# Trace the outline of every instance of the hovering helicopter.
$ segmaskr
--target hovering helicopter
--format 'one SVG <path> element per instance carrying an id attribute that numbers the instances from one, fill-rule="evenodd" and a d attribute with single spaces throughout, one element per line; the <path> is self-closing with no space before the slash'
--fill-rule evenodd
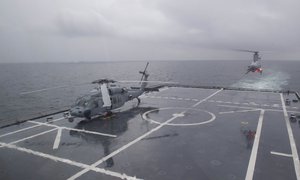
<path id="1" fill-rule="evenodd" d="M 249 65 L 246 73 L 244 74 L 248 74 L 250 72 L 260 72 L 258 73 L 262 74 L 263 70 L 261 66 L 260 59 L 261 61 L 261 57 L 259 55 L 259 51 L 243 50 L 238 50 L 244 52 L 248 52 L 253 53 L 253 62 Z"/>
<path id="2" fill-rule="evenodd" d="M 140 82 L 140 87 L 134 87 L 126 88 L 116 84 L 116 81 L 109 79 L 101 79 L 91 82 L 98 85 L 98 87 L 92 90 L 90 94 L 81 97 L 77 99 L 75 103 L 71 108 L 66 116 L 70 122 L 73 122 L 74 118 L 79 117 L 88 119 L 88 120 L 97 115 L 103 115 L 108 116 L 112 115 L 112 111 L 121 107 L 128 101 L 135 99 L 139 100 L 138 101 L 138 106 L 141 101 L 139 97 L 145 92 L 154 91 L 158 91 L 158 87 L 159 88 L 163 86 L 149 87 L 145 87 L 147 86 L 149 74 L 146 71 L 149 64 L 148 62 L 144 70 L 139 72 L 142 76 Z"/>
<path id="3" fill-rule="evenodd" d="M 235 51 L 248 52 L 253 53 L 253 60 L 249 66 L 248 65 L 247 72 L 246 71 L 245 75 L 249 73 L 250 72 L 260 72 L 258 73 L 262 74 L 263 70 L 261 66 L 261 61 L 260 63 L 261 57 L 259 55 L 259 51 L 246 50 L 240 49 L 234 49 Z"/>

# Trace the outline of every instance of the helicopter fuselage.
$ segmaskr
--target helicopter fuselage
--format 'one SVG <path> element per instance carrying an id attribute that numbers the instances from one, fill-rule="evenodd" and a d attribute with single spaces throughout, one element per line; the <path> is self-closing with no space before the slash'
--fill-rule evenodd
<path id="1" fill-rule="evenodd" d="M 254 72 L 258 72 L 262 71 L 261 66 L 258 62 L 252 62 L 250 66 L 248 66 L 248 71 Z"/>
<path id="2" fill-rule="evenodd" d="M 132 89 L 128 89 L 119 87 L 109 87 L 108 90 L 110 97 L 111 102 L 111 106 L 109 107 L 104 107 L 104 104 L 101 92 L 99 89 L 95 89 L 90 93 L 92 94 L 88 95 L 78 98 L 76 102 L 72 107 L 69 112 L 72 117 L 84 117 L 88 119 L 96 115 L 102 115 L 115 109 L 117 109 L 123 106 L 126 102 L 139 97 L 143 92 L 143 90 L 139 88 Z"/>
<path id="3" fill-rule="evenodd" d="M 254 53 L 253 56 L 253 61 L 248 67 L 246 74 L 248 74 L 250 72 L 259 72 L 261 75 L 263 70 L 264 69 L 262 69 L 260 61 L 261 58 L 259 56 L 258 51 L 252 51 L 246 50 L 246 52 L 250 52 Z"/>

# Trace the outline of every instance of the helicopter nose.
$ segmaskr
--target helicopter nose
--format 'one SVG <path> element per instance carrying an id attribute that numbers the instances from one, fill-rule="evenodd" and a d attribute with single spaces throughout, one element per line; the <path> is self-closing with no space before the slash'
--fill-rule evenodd
<path id="1" fill-rule="evenodd" d="M 82 116 L 82 109 L 78 107 L 74 107 L 76 108 L 71 108 L 70 110 L 70 114 L 73 116 Z"/>

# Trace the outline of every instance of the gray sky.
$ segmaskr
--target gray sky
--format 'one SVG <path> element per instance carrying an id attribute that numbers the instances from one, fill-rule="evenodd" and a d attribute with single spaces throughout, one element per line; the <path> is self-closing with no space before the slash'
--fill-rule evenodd
<path id="1" fill-rule="evenodd" d="M 251 59 L 251 54 L 233 51 L 230 49 L 244 49 L 261 50 L 263 59 L 286 60 L 300 60 L 300 0 L 205 0 L 82 0 L 0 0 L 0 62 L 55 62 L 70 61 L 74 62 L 82 61 L 139 60 L 187 60 L 226 59 Z"/>

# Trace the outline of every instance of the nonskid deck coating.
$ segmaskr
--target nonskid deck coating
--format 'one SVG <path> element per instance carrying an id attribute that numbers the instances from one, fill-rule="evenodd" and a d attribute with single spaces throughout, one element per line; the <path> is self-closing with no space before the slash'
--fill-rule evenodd
<path id="1" fill-rule="evenodd" d="M 52 115 L 54 122 L 47 122 L 47 117 L 6 128 L 0 129 L 0 179 L 6 179 L 299 179 L 299 169 L 298 148 L 300 144 L 298 123 L 291 123 L 284 113 L 300 112 L 298 103 L 293 103 L 289 106 L 285 106 L 283 100 L 288 97 L 279 93 L 267 92 L 240 91 L 217 89 L 183 88 L 173 87 L 160 92 L 143 95 L 141 106 L 137 107 L 135 101 L 130 102 L 119 112 L 109 119 L 98 118 L 88 122 L 78 120 L 71 123 L 64 119 L 62 114 Z M 290 99 L 297 98 L 289 95 Z"/>

